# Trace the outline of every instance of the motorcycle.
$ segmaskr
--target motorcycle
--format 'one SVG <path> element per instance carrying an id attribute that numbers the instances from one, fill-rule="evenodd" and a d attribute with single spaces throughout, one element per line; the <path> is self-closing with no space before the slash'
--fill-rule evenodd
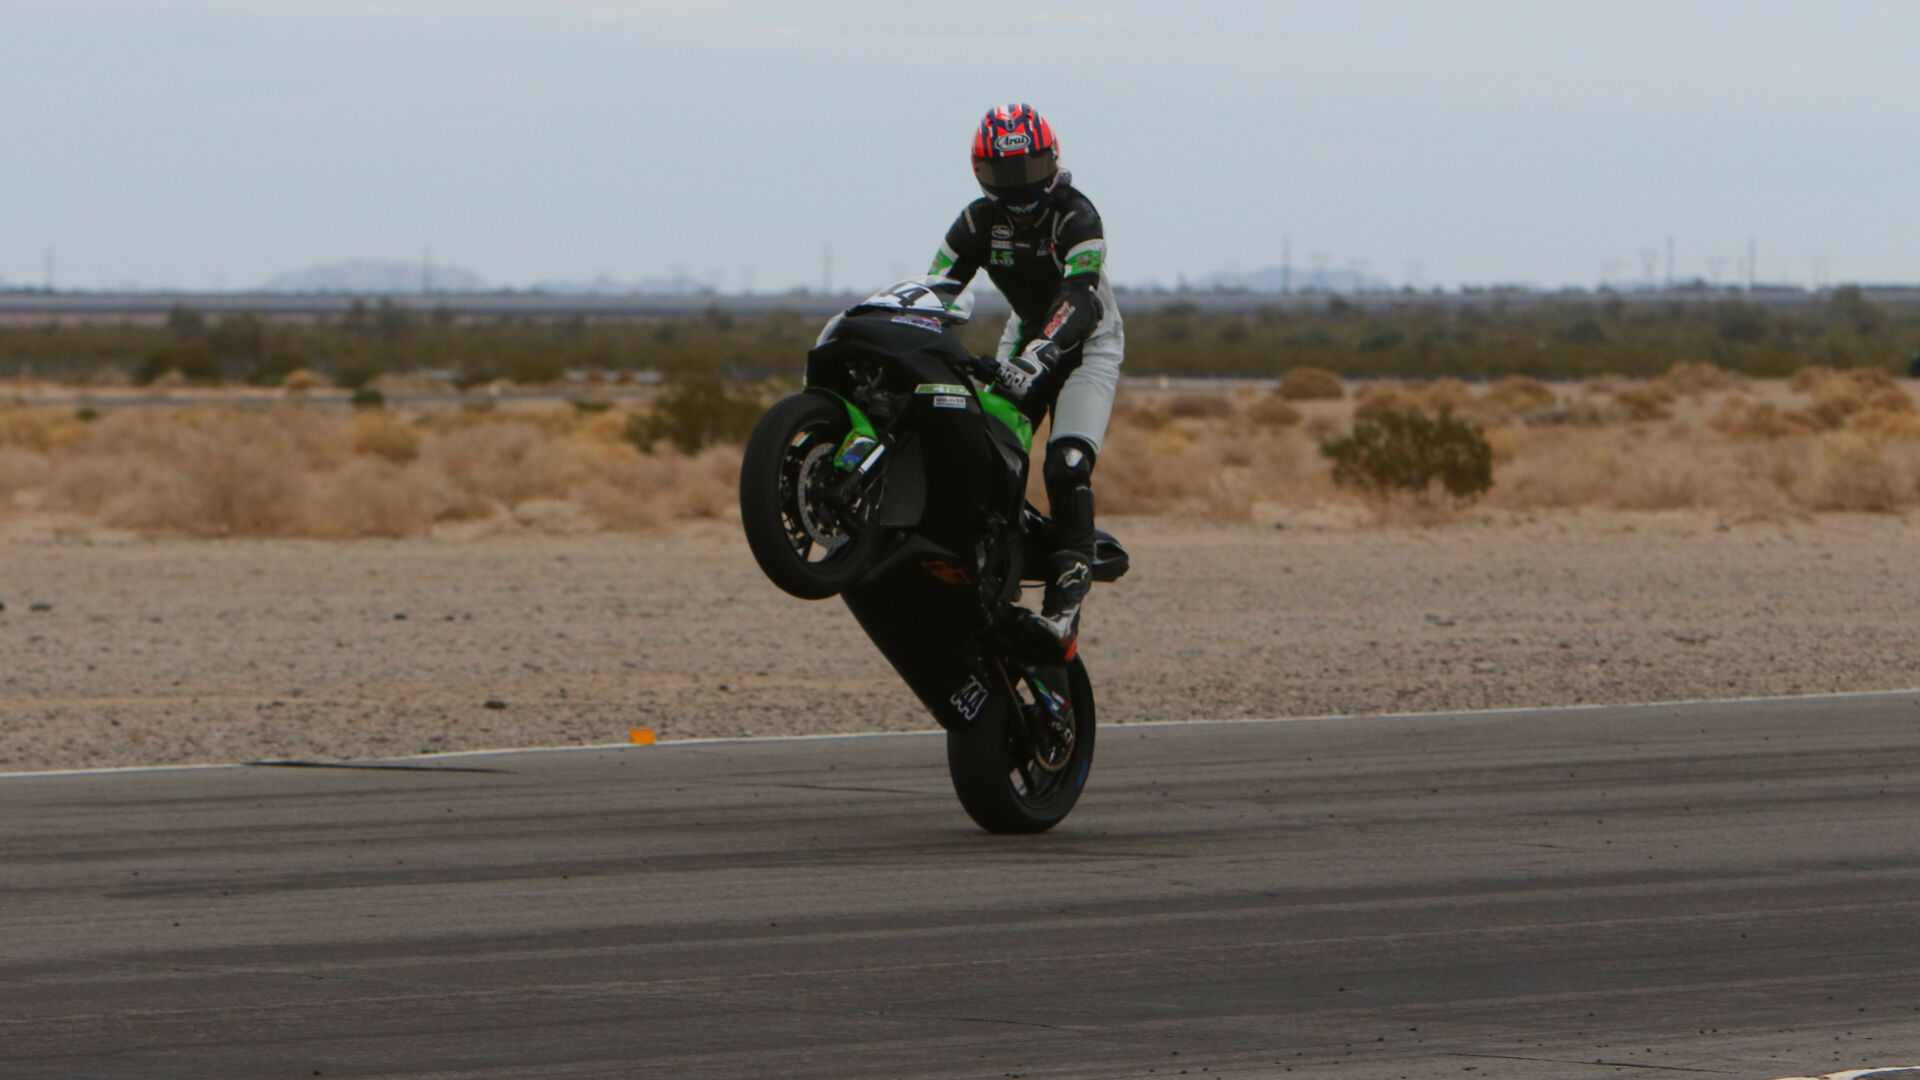
<path id="1" fill-rule="evenodd" d="M 1025 499 L 1033 424 L 1014 402 L 991 390 L 991 362 L 970 356 L 956 329 L 971 313 L 971 296 L 944 279 L 916 279 L 878 293 L 831 320 L 807 356 L 804 389 L 774 404 L 760 420 L 744 450 L 740 481 L 741 520 L 750 547 L 762 571 L 782 590 L 807 600 L 840 596 L 861 627 L 946 732 L 949 771 L 956 794 L 971 819 L 993 833 L 1036 833 L 1053 827 L 1071 811 L 1087 782 L 1095 742 L 1095 700 L 1082 658 L 1034 657 L 1006 628 L 1023 586 L 1037 585 L 1053 542 L 1051 522 Z M 1100 532 L 1091 577 L 1109 583 L 1126 573 L 1129 557 L 1111 535 Z"/>

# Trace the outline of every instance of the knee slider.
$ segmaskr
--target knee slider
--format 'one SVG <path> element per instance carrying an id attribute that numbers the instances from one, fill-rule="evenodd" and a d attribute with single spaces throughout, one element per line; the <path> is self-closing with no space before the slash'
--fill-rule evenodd
<path id="1" fill-rule="evenodd" d="M 1063 490 L 1089 487 L 1096 456 L 1092 448 L 1081 439 L 1069 436 L 1052 442 L 1048 445 L 1043 468 L 1043 479 L 1050 492 L 1057 487 Z"/>
<path id="2" fill-rule="evenodd" d="M 1093 547 L 1094 502 L 1090 484 L 1095 458 L 1093 449 L 1079 438 L 1067 437 L 1049 444 L 1043 470 L 1043 477 L 1054 521 L 1062 547 L 1090 553 Z"/>

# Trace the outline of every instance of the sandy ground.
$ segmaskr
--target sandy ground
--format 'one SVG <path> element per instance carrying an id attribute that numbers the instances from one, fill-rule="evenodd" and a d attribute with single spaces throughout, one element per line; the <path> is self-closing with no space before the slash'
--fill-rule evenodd
<path id="1" fill-rule="evenodd" d="M 386 542 L 121 540 L 17 532 L 0 544 L 0 771 L 293 758 L 342 759 L 478 748 L 622 742 L 636 726 L 670 738 L 931 728 L 929 720 L 837 602 L 807 603 L 784 596 L 760 576 L 734 526 L 712 522 L 663 536 L 521 534 Z M 1095 592 L 1083 641 L 1105 722 L 1396 712 L 1914 688 L 1919 684 L 1920 516 L 1836 516 L 1727 524 L 1705 515 L 1566 513 L 1486 518 L 1439 527 L 1364 527 L 1299 518 L 1275 525 L 1191 525 L 1169 519 L 1109 520 L 1134 554 L 1133 574 Z"/>

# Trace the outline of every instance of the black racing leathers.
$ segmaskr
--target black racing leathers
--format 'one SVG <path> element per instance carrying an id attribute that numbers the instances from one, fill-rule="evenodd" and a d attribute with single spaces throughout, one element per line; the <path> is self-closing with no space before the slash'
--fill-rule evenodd
<path id="1" fill-rule="evenodd" d="M 967 284 L 982 267 L 1012 306 L 1020 322 L 1019 351 L 1038 339 L 1051 340 L 1062 352 L 1062 365 L 1034 405 L 1042 410 L 1062 379 L 1079 362 L 1079 347 L 1100 321 L 1103 312 L 1100 291 L 1107 247 L 1100 217 L 1090 201 L 1068 183 L 1059 186 L 1043 209 L 1029 221 L 1018 222 L 991 199 L 981 198 L 967 206 L 952 225 L 930 271 Z"/>

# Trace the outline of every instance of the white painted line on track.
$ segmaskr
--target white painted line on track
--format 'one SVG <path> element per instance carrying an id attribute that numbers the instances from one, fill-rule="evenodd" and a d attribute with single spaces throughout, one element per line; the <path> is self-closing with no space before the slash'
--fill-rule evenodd
<path id="1" fill-rule="evenodd" d="M 1523 706 L 1441 712 L 1339 714 L 1293 717 L 1251 717 L 1121 722 L 1105 725 L 1109 732 L 1126 729 L 1308 723 L 1345 721 L 1464 717 L 1486 717 L 1532 713 L 1568 713 L 1604 710 L 1642 710 L 1702 706 L 1824 701 L 1874 697 L 1920 696 L 1920 688 L 1893 690 L 1857 691 L 1820 694 L 1725 698 L 1613 704 L 1603 703 L 1531 707 Z M 934 736 L 942 734 L 938 728 L 929 730 L 863 732 L 672 739 L 650 744 L 618 743 L 494 748 L 377 758 L 349 759 L 324 764 L 349 764 L 400 761 L 435 761 L 465 757 L 617 750 L 652 751 L 681 747 Z M 251 768 L 258 764 L 272 764 L 275 758 L 252 762 L 108 767 L 60 770 L 0 772 L 0 780 L 39 777 L 63 777 L 125 773 Z M 1820 1078 L 1814 1080 L 1858 1080 L 1877 1075 L 1871 1070 Z"/>
<path id="2" fill-rule="evenodd" d="M 1319 722 L 1341 720 L 1373 720 L 1460 717 L 1484 717 L 1533 713 L 1566 713 L 1605 710 L 1636 710 L 1717 705 L 1759 704 L 1804 701 L 1839 700 L 1868 697 L 1895 697 L 1920 694 L 1920 688 L 1841 692 L 1821 694 L 1703 699 L 1654 702 L 1598 703 L 1536 707 L 1522 706 L 1436 712 L 1342 714 L 1296 717 L 1259 717 L 1117 722 L 1107 726 L 1111 729 L 1149 727 Z"/>
<path id="3" fill-rule="evenodd" d="M 195 771 L 239 768 L 246 767 L 240 763 L 206 763 L 202 764 L 184 764 L 108 767 L 57 770 L 0 772 L 0 779 L 44 777 L 65 777 L 143 772 Z"/>
<path id="4" fill-rule="evenodd" d="M 1909 1080 L 1920 1075 L 1920 1065 L 1883 1065 L 1879 1068 L 1850 1068 L 1844 1072 L 1829 1072 L 1824 1076 L 1784 1076 L 1783 1080 L 1883 1080 L 1896 1080 L 1904 1076 Z"/>

